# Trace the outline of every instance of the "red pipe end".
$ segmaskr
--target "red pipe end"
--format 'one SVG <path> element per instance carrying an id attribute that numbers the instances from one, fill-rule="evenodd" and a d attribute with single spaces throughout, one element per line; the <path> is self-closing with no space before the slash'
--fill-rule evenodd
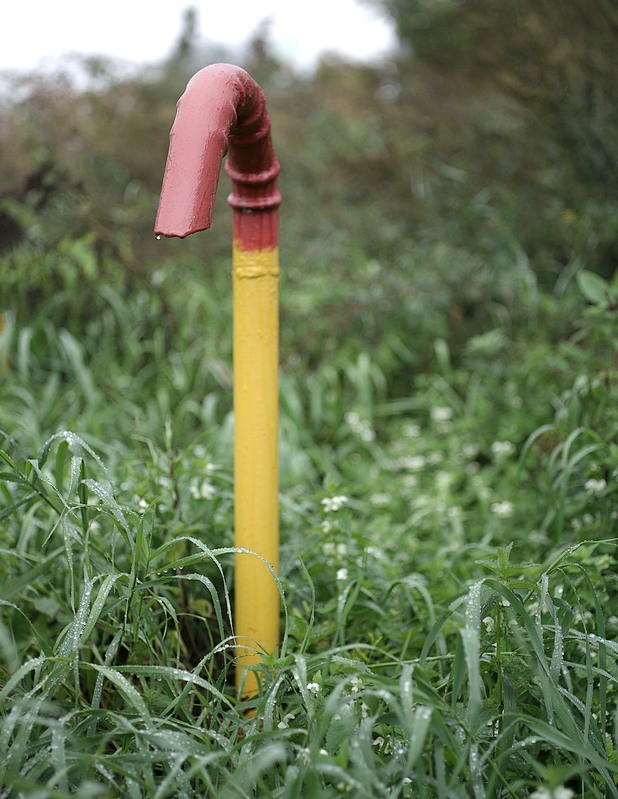
<path id="1" fill-rule="evenodd" d="M 210 227 L 213 207 L 223 158 L 228 153 L 226 170 L 232 181 L 232 192 L 228 200 L 235 209 L 257 211 L 275 208 L 282 202 L 275 180 L 280 169 L 272 147 L 269 118 L 262 90 L 243 69 L 229 64 L 217 64 L 205 68 L 193 76 L 178 103 L 176 116 L 170 134 L 170 143 L 155 225 L 155 235 L 182 238 Z"/>

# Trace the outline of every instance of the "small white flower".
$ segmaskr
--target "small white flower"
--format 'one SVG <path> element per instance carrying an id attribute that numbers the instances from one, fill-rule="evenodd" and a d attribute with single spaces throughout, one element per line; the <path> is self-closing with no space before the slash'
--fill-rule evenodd
<path id="1" fill-rule="evenodd" d="M 421 455 L 417 455 L 415 456 L 410 456 L 402 458 L 400 462 L 402 467 L 410 471 L 418 471 L 424 468 L 427 462 L 426 456 Z"/>
<path id="2" fill-rule="evenodd" d="M 512 516 L 514 508 L 513 503 L 507 500 L 503 500 L 505 501 L 496 502 L 491 505 L 491 509 L 492 513 L 493 513 L 501 518 L 507 518 Z"/>
<path id="3" fill-rule="evenodd" d="M 587 491 L 592 494 L 597 494 L 602 492 L 606 488 L 607 484 L 606 480 L 602 479 L 590 479 L 586 481 L 584 486 Z"/>
<path id="4" fill-rule="evenodd" d="M 418 438 L 421 434 L 421 429 L 418 425 L 414 424 L 408 424 L 403 427 L 402 432 L 404 436 L 411 438 Z"/>
<path id="5" fill-rule="evenodd" d="M 370 496 L 370 500 L 372 504 L 377 507 L 385 507 L 389 505 L 391 499 L 389 493 L 375 493 Z"/>
<path id="6" fill-rule="evenodd" d="M 494 441 L 491 446 L 492 453 L 496 456 L 507 456 L 513 454 L 515 450 L 515 446 L 511 442 L 507 440 L 508 441 Z"/>
<path id="7" fill-rule="evenodd" d="M 357 693 L 364 688 L 364 685 L 362 679 L 354 675 L 350 680 L 351 687 L 350 688 L 351 693 Z"/>
<path id="8" fill-rule="evenodd" d="M 348 569 L 344 567 L 341 568 L 336 571 L 336 579 L 340 581 L 343 581 L 348 579 Z"/>
<path id="9" fill-rule="evenodd" d="M 205 479 L 200 483 L 196 480 L 192 481 L 190 488 L 190 493 L 193 499 L 200 499 L 211 500 L 216 494 L 216 489 L 209 480 Z"/>
<path id="10" fill-rule="evenodd" d="M 453 416 L 453 409 L 449 407 L 435 407 L 431 409 L 430 415 L 432 419 L 439 422 L 449 421 Z"/>
<path id="11" fill-rule="evenodd" d="M 494 628 L 495 624 L 495 620 L 491 617 L 490 616 L 486 616 L 482 620 L 485 626 L 487 632 L 491 632 Z"/>
<path id="12" fill-rule="evenodd" d="M 464 444 L 462 448 L 462 452 L 465 457 L 470 459 L 474 458 L 478 455 L 479 451 L 478 446 L 474 444 L 468 443 L 469 444 Z"/>
<path id="13" fill-rule="evenodd" d="M 375 434 L 369 421 L 362 419 L 357 412 L 352 411 L 345 414 L 344 418 L 350 429 L 364 441 L 373 441 L 375 437 Z"/>
<path id="14" fill-rule="evenodd" d="M 315 682 L 309 682 L 307 685 L 307 690 L 313 694 L 316 695 L 321 691 L 321 687 L 319 683 L 314 681 Z"/>
<path id="15" fill-rule="evenodd" d="M 572 799 L 575 795 L 574 791 L 563 786 L 560 786 L 554 789 L 540 788 L 536 790 L 530 795 L 529 799 Z"/>
<path id="16" fill-rule="evenodd" d="M 345 557 L 347 553 L 347 545 L 344 543 L 325 542 L 322 547 L 324 555 L 331 557 L 335 556 L 339 558 Z"/>
<path id="17" fill-rule="evenodd" d="M 295 719 L 295 714 L 294 714 L 289 713 L 284 716 L 283 720 L 278 723 L 278 728 L 281 729 L 285 729 L 289 727 L 289 721 Z"/>
<path id="18" fill-rule="evenodd" d="M 385 740 L 382 736 L 377 736 L 373 741 L 373 746 L 381 747 L 382 754 L 392 754 L 392 743 L 390 739 Z"/>
<path id="19" fill-rule="evenodd" d="M 322 499 L 321 502 L 324 512 L 336 512 L 347 503 L 348 499 L 346 495 L 339 495 L 337 496 L 327 497 Z"/>
<path id="20" fill-rule="evenodd" d="M 573 618 L 575 623 L 585 622 L 590 622 L 593 616 L 592 612 L 587 610 L 584 611 L 576 610 Z"/>
<path id="21" fill-rule="evenodd" d="M 327 750 L 322 748 L 322 749 L 319 750 L 319 754 L 322 756 L 328 756 L 328 754 L 329 754 Z"/>
<path id="22" fill-rule="evenodd" d="M 142 513 L 143 513 L 148 509 L 149 503 L 144 498 L 140 498 L 138 502 L 138 510 Z"/>
<path id="23" fill-rule="evenodd" d="M 587 375 L 582 375 L 577 376 L 574 382 L 574 389 L 577 391 L 582 391 L 586 390 L 589 386 L 589 379 Z"/>

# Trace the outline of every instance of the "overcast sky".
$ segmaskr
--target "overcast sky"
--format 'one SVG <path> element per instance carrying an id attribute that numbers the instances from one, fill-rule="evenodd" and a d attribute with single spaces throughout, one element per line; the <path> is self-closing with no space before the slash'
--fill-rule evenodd
<path id="1" fill-rule="evenodd" d="M 53 65 L 59 57 L 69 53 L 100 54 L 142 64 L 157 62 L 169 53 L 180 33 L 184 9 L 190 6 L 196 7 L 201 39 L 208 43 L 232 46 L 243 44 L 263 19 L 272 18 L 270 33 L 277 54 L 302 68 L 313 65 L 323 51 L 336 51 L 351 58 L 370 59 L 386 52 L 395 44 L 391 25 L 359 0 L 228 0 L 106 0 L 2 0 L 0 19 L 0 70 L 11 69 L 30 70 Z"/>

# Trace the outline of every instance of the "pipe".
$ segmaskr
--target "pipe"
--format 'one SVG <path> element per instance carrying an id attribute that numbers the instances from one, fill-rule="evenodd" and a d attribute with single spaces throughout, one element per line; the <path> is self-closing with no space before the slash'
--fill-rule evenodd
<path id="1" fill-rule="evenodd" d="M 170 143 L 155 225 L 155 235 L 182 238 L 210 227 L 222 160 L 227 152 L 226 171 L 232 182 L 232 192 L 228 198 L 229 204 L 238 211 L 265 211 L 277 208 L 282 200 L 275 181 L 280 168 L 274 154 L 270 132 L 270 119 L 262 90 L 243 69 L 229 64 L 217 64 L 204 68 L 192 77 L 177 105 L 177 112 L 170 134 Z M 275 246 L 276 240 L 250 243 Z"/>
<path id="2" fill-rule="evenodd" d="M 245 668 L 262 662 L 262 654 L 275 653 L 279 642 L 279 593 L 272 575 L 262 558 L 277 572 L 279 544 L 278 505 L 278 207 L 282 199 L 275 181 L 280 170 L 272 146 L 270 123 L 262 90 L 244 70 L 228 64 L 216 64 L 201 70 L 189 82 L 177 105 L 177 114 L 170 133 L 170 142 L 155 226 L 155 235 L 183 237 L 210 227 L 222 160 L 227 153 L 226 171 L 233 185 L 227 202 L 233 207 L 233 288 L 235 540 L 235 547 L 251 550 L 261 556 L 239 553 L 235 555 L 235 585 L 236 685 L 245 697 L 255 696 L 259 688 L 258 674 Z"/>

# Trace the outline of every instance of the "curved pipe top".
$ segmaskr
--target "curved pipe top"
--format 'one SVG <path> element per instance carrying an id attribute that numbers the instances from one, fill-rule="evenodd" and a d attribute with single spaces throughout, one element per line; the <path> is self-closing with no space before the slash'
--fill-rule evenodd
<path id="1" fill-rule="evenodd" d="M 202 69 L 192 77 L 177 104 L 177 112 L 170 134 L 170 141 L 155 225 L 156 236 L 183 237 L 210 227 L 213 207 L 223 158 L 227 154 L 226 171 L 232 182 L 232 192 L 227 200 L 234 209 L 256 211 L 276 208 L 282 200 L 275 181 L 280 168 L 273 151 L 270 129 L 270 121 L 263 92 L 246 71 L 230 64 L 215 64 Z"/>

